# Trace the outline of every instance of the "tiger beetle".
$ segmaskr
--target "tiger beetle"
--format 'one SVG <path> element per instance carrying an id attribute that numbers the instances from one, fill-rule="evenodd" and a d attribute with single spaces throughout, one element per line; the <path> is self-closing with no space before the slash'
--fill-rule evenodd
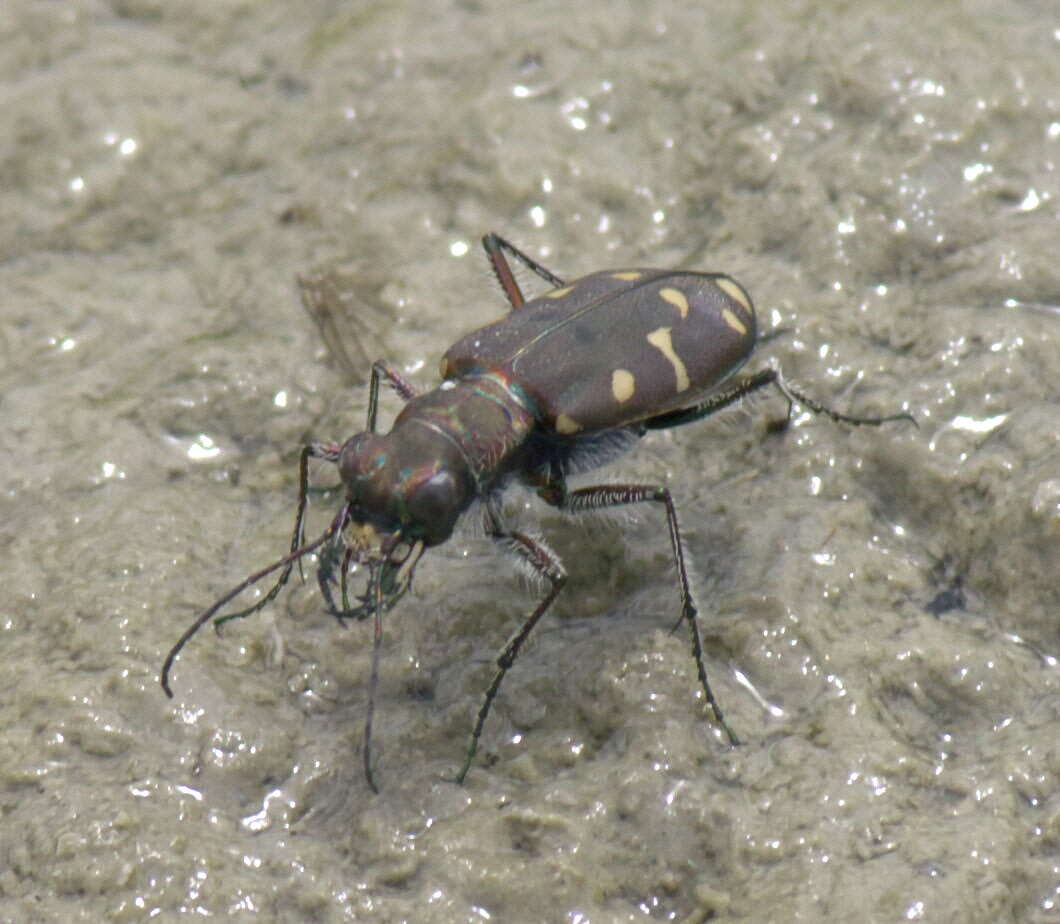
<path id="1" fill-rule="evenodd" d="M 665 511 L 684 621 L 688 626 L 699 683 L 716 722 L 733 746 L 738 744 L 709 683 L 674 501 L 668 488 L 651 484 L 604 484 L 569 490 L 566 476 L 602 465 L 633 446 L 646 432 L 685 425 L 708 416 L 771 384 L 788 401 L 788 419 L 795 403 L 842 423 L 865 426 L 912 418 L 907 412 L 883 417 L 855 417 L 834 411 L 789 387 L 773 367 L 720 387 L 744 365 L 757 343 L 755 311 L 748 293 L 726 274 L 642 269 L 597 272 L 568 283 L 492 232 L 482 239 L 489 262 L 512 309 L 508 315 L 463 337 L 441 358 L 441 385 L 421 394 L 389 363 L 377 360 L 371 368 L 366 428 L 342 444 L 313 443 L 301 449 L 298 504 L 289 554 L 243 580 L 200 615 L 170 650 L 161 670 L 161 686 L 171 698 L 170 673 L 177 654 L 202 626 L 244 617 L 269 604 L 289 579 L 294 564 L 318 550 L 318 582 L 328 612 L 340 621 L 374 619 L 373 648 L 362 752 L 366 783 L 378 793 L 372 768 L 371 736 L 384 614 L 406 594 L 423 551 L 448 541 L 460 517 L 477 501 L 486 534 L 526 564 L 547 586 L 547 592 L 503 648 L 479 708 L 455 782 L 462 783 L 472 764 L 487 717 L 504 678 L 530 634 L 564 587 L 568 576 L 560 559 L 543 541 L 506 524 L 501 513 L 501 493 L 511 481 L 523 482 L 548 504 L 568 514 L 639 503 L 658 503 Z M 335 464 L 345 490 L 344 502 L 323 534 L 308 543 L 303 538 L 310 458 Z M 379 386 L 383 379 L 406 402 L 388 434 L 376 432 Z M 216 614 L 252 585 L 280 569 L 278 581 L 259 602 L 235 614 Z M 526 301 L 507 257 L 513 257 L 552 287 L 545 295 Z M 367 588 L 351 607 L 346 575 L 357 564 L 367 568 Z M 334 602 L 333 585 L 341 586 L 341 607 Z"/>

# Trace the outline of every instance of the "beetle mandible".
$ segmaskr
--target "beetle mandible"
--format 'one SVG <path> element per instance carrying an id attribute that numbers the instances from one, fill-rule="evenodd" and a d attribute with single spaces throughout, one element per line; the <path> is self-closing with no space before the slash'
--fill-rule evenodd
<path id="1" fill-rule="evenodd" d="M 640 503 L 663 506 L 677 575 L 683 621 L 687 624 L 699 682 L 716 722 L 732 745 L 738 744 L 709 683 L 674 501 L 668 488 L 651 484 L 604 484 L 568 490 L 566 476 L 612 461 L 649 431 L 684 425 L 713 414 L 766 385 L 774 385 L 788 401 L 788 416 L 794 402 L 839 422 L 866 426 L 913 417 L 906 412 L 877 418 L 842 415 L 791 388 L 772 367 L 726 384 L 752 354 L 758 338 L 755 311 L 749 295 L 734 279 L 720 273 L 641 269 L 603 270 L 567 283 L 496 234 L 483 237 L 485 252 L 512 309 L 508 315 L 461 338 L 441 359 L 441 386 L 420 395 L 389 362 L 376 361 L 371 368 L 366 428 L 342 444 L 312 443 L 301 450 L 299 499 L 289 554 L 245 579 L 206 610 L 188 628 L 167 655 L 161 673 L 161 686 L 171 698 L 170 672 L 177 655 L 203 624 L 241 618 L 267 605 L 286 583 L 296 562 L 318 550 L 318 581 L 327 610 L 342 623 L 349 618 L 374 620 L 373 652 L 362 752 L 366 781 L 378 792 L 372 768 L 371 734 L 384 614 L 406 593 L 424 550 L 448 541 L 460 517 L 477 501 L 487 535 L 524 561 L 548 586 L 544 596 L 505 645 L 479 708 L 455 782 L 462 783 L 473 761 L 488 714 L 504 678 L 533 629 L 558 596 L 568 578 L 561 560 L 544 542 L 506 524 L 499 509 L 504 486 L 520 480 L 548 504 L 569 513 Z M 322 535 L 307 543 L 303 535 L 311 457 L 336 464 L 345 492 L 345 501 Z M 387 435 L 376 432 L 379 384 L 384 379 L 406 403 Z M 252 585 L 279 569 L 281 577 L 263 598 L 245 610 L 219 617 L 217 613 Z M 551 290 L 527 302 L 505 254 L 519 261 L 551 286 Z M 351 607 L 345 577 L 354 563 L 368 570 L 367 588 Z M 340 584 L 342 606 L 336 604 L 332 587 Z"/>

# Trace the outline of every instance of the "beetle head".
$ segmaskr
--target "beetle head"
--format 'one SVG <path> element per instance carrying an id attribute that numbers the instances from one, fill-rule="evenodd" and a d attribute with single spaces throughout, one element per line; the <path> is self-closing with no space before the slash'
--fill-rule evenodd
<path id="1" fill-rule="evenodd" d="M 421 541 L 428 547 L 442 543 L 449 538 L 459 517 L 471 501 L 472 491 L 466 463 L 452 444 L 426 427 L 388 434 L 360 433 L 348 440 L 342 448 L 338 461 L 339 473 L 346 489 L 349 511 L 346 539 L 348 548 L 366 555 L 374 545 L 381 551 L 389 538 L 400 537 L 409 542 Z"/>

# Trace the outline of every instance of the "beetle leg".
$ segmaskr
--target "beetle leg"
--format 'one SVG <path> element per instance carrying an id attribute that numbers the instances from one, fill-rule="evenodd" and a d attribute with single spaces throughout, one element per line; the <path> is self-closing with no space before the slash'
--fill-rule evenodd
<path id="1" fill-rule="evenodd" d="M 790 419 L 793 404 L 798 403 L 802 405 L 813 413 L 825 415 L 836 422 L 856 425 L 878 426 L 884 423 L 905 420 L 918 427 L 915 418 L 907 412 L 879 417 L 852 416 L 838 412 L 797 391 L 786 383 L 778 370 L 772 369 L 773 376 L 772 382 L 788 401 L 788 412 L 785 423 Z"/>
<path id="2" fill-rule="evenodd" d="M 404 595 L 410 588 L 414 569 L 424 550 L 423 542 L 414 543 L 407 557 L 395 566 L 382 562 L 381 568 L 393 567 L 393 574 L 370 579 L 368 592 L 354 597 L 359 605 L 351 606 L 347 586 L 347 572 L 354 557 L 352 548 L 342 546 L 341 534 L 320 553 L 317 575 L 318 582 L 327 612 L 336 618 L 341 626 L 345 627 L 347 619 L 363 620 L 373 613 L 373 603 L 369 598 L 374 595 L 373 587 L 378 582 L 382 587 L 385 581 L 391 581 L 391 587 L 385 587 L 382 600 L 383 612 L 389 611 Z M 336 583 L 335 566 L 341 555 L 341 563 L 338 581 L 340 587 L 342 607 L 337 606 L 331 586 Z"/>
<path id="3" fill-rule="evenodd" d="M 690 407 L 668 412 L 642 421 L 642 426 L 650 430 L 671 428 L 691 423 L 715 413 L 737 402 L 747 395 L 775 381 L 777 373 L 772 369 L 766 369 L 723 390 L 713 394 L 699 404 Z"/>
<path id="4" fill-rule="evenodd" d="M 502 238 L 491 232 L 483 237 L 482 242 L 492 269 L 513 310 L 521 308 L 525 303 L 525 299 L 509 264 L 503 253 L 503 247 L 508 246 Z"/>
<path id="5" fill-rule="evenodd" d="M 777 369 L 768 368 L 736 383 L 722 391 L 715 393 L 699 404 L 690 407 L 669 412 L 642 421 L 641 425 L 647 429 L 662 429 L 684 425 L 711 415 L 737 402 L 747 395 L 770 384 L 774 385 L 788 401 L 788 411 L 781 428 L 788 424 L 794 403 L 801 404 L 815 414 L 823 414 L 836 422 L 858 425 L 878 426 L 887 422 L 906 420 L 916 425 L 915 419 L 908 412 L 880 417 L 867 417 L 847 415 L 834 410 L 792 388 L 782 378 Z"/>
<path id="6" fill-rule="evenodd" d="M 274 597 L 289 575 L 294 561 L 298 560 L 325 544 L 336 534 L 340 534 L 348 516 L 348 507 L 344 505 L 325 532 L 315 540 L 295 548 L 287 555 L 250 576 L 215 602 L 189 626 L 171 649 L 164 660 L 160 676 L 160 683 L 166 695 L 172 698 L 173 694 L 169 682 L 169 675 L 176 657 L 199 629 L 211 621 L 218 625 L 230 618 L 247 615 L 262 607 Z M 215 614 L 246 590 L 262 579 L 280 568 L 284 570 L 277 584 L 263 600 L 246 610 L 228 617 L 215 618 Z M 304 470 L 308 455 L 314 447 L 304 447 L 302 457 Z M 301 519 L 296 525 L 296 535 L 301 536 Z"/>
<path id="7" fill-rule="evenodd" d="M 505 675 L 516 659 L 521 648 L 540 619 L 549 608 L 562 589 L 567 579 L 566 572 L 558 556 L 543 544 L 518 531 L 506 531 L 495 518 L 487 515 L 491 538 L 505 544 L 508 549 L 518 555 L 537 573 L 550 581 L 550 589 L 530 615 L 510 638 L 497 660 L 497 671 L 483 698 L 473 729 L 470 735 L 463 764 L 452 781 L 462 783 L 473 761 L 484 725 Z"/>
<path id="8" fill-rule="evenodd" d="M 305 514 L 308 501 L 308 463 L 310 458 L 319 458 L 329 462 L 336 463 L 339 457 L 340 447 L 334 444 L 314 443 L 303 447 L 300 454 L 299 475 L 299 494 L 295 522 L 288 554 L 293 553 L 301 547 L 304 537 Z M 293 560 L 287 563 L 273 587 L 263 597 L 250 607 L 217 618 L 214 622 L 215 629 L 232 620 L 245 617 L 267 606 L 278 594 L 288 580 L 294 564 Z M 297 559 L 300 575 L 304 579 L 300 557 Z"/>
<path id="9" fill-rule="evenodd" d="M 417 395 L 415 387 L 404 378 L 391 363 L 385 360 L 377 360 L 372 365 L 369 386 L 369 397 L 366 426 L 366 432 L 374 433 L 378 408 L 378 396 L 380 379 L 384 377 L 394 390 L 406 402 Z"/>
<path id="10" fill-rule="evenodd" d="M 510 265 L 504 255 L 505 251 L 555 288 L 559 288 L 565 285 L 564 281 L 503 238 L 491 231 L 483 237 L 482 242 L 491 266 L 513 310 L 521 309 L 525 303 L 525 298 L 515 278 Z"/>
<path id="11" fill-rule="evenodd" d="M 318 582 L 327 612 L 336 618 L 340 625 L 345 629 L 347 619 L 352 618 L 360 620 L 366 618 L 370 613 L 370 608 L 364 595 L 356 598 L 363 604 L 355 608 L 349 606 L 346 578 L 352 550 L 343 546 L 341 532 L 320 552 L 317 574 Z M 343 607 L 337 607 L 332 593 L 332 585 L 335 581 L 335 564 L 341 558 L 339 582 Z"/>
<path id="12" fill-rule="evenodd" d="M 700 683 L 717 723 L 725 733 L 730 743 L 735 746 L 741 743 L 725 720 L 720 706 L 711 688 L 704 663 L 701 637 L 697 617 L 698 610 L 693 598 L 684 558 L 683 547 L 679 531 L 676 510 L 670 491 L 664 487 L 636 484 L 592 486 L 569 492 L 562 481 L 554 481 L 541 486 L 538 493 L 548 503 L 570 513 L 644 502 L 662 503 L 665 507 L 670 541 L 678 575 L 683 618 L 688 624 L 692 642 L 692 651 Z"/>

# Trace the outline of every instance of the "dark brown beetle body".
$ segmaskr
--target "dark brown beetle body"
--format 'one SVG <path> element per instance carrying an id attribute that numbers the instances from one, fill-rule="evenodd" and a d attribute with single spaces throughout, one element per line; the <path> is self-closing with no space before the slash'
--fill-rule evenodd
<path id="1" fill-rule="evenodd" d="M 842 422 L 874 425 L 911 416 L 864 418 L 841 415 L 787 387 L 772 368 L 722 387 L 754 351 L 757 334 L 754 306 L 744 289 L 724 274 L 652 270 L 619 270 L 593 273 L 567 284 L 495 234 L 483 239 L 488 257 L 513 310 L 508 315 L 463 337 L 443 355 L 440 387 L 421 395 L 388 363 L 373 364 L 366 429 L 342 445 L 314 443 L 301 451 L 299 506 L 289 555 L 245 580 L 198 617 L 171 650 L 162 669 L 162 686 L 170 696 L 169 672 L 178 653 L 195 632 L 240 593 L 270 573 L 282 569 L 278 583 L 250 609 L 217 618 L 218 623 L 249 614 L 274 599 L 296 562 L 319 548 L 318 579 L 328 610 L 341 621 L 374 617 L 375 635 L 363 755 L 366 778 L 374 790 L 370 746 L 383 614 L 405 594 L 424 549 L 446 542 L 463 513 L 479 501 L 486 532 L 548 583 L 548 591 L 506 645 L 481 705 L 456 782 L 462 782 L 470 767 L 493 700 L 526 639 L 567 581 L 562 561 L 541 541 L 505 524 L 499 498 L 508 480 L 519 479 L 550 505 L 570 513 L 649 501 L 664 506 L 684 617 L 690 633 L 699 682 L 716 721 L 733 745 L 739 741 L 727 724 L 707 679 L 699 630 L 673 500 L 668 488 L 647 484 L 608 484 L 568 490 L 566 475 L 596 467 L 634 445 L 647 431 L 683 425 L 710 415 L 765 385 L 774 384 L 789 400 Z M 346 492 L 345 502 L 322 537 L 302 544 L 310 457 L 336 464 Z M 388 434 L 376 433 L 379 381 L 384 378 L 406 402 Z M 526 302 L 504 254 L 511 255 L 553 286 L 546 294 Z M 368 569 L 368 586 L 354 607 L 347 600 L 346 577 L 355 562 Z M 342 606 L 336 606 L 332 588 L 337 578 L 342 590 Z"/>

